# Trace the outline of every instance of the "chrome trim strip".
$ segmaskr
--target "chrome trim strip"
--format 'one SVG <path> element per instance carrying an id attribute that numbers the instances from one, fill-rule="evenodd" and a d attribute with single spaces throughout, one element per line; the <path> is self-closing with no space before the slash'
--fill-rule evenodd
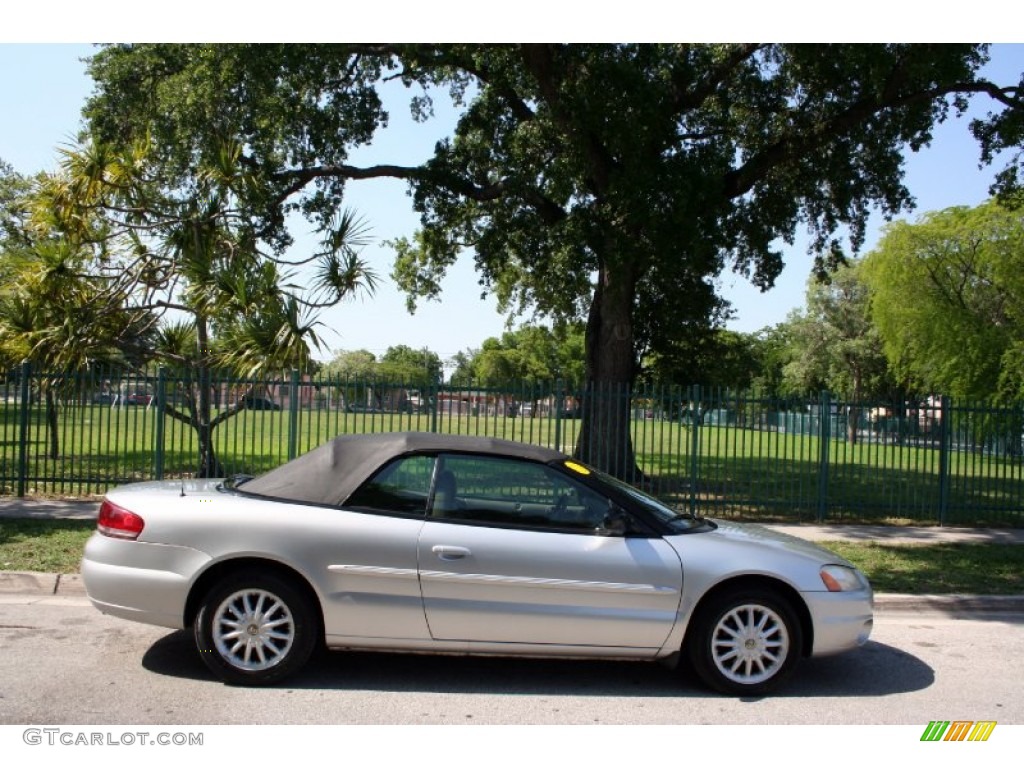
<path id="1" fill-rule="evenodd" d="M 441 571 L 430 571 L 425 570 L 420 572 L 421 580 L 454 582 L 465 584 L 482 584 L 521 587 L 555 588 L 585 591 L 642 593 L 667 595 L 679 593 L 677 588 L 657 585 L 554 579 L 490 574 L 456 573 Z"/>
<path id="2" fill-rule="evenodd" d="M 347 564 L 328 565 L 327 570 L 333 573 L 342 573 L 365 576 L 374 576 L 388 578 L 406 578 L 413 579 L 417 578 L 418 574 L 416 569 L 382 567 L 378 566 Z"/>

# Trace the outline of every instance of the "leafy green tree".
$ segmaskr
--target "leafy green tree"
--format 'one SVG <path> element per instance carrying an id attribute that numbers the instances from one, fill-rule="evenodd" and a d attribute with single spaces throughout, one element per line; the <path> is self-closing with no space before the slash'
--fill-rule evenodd
<path id="1" fill-rule="evenodd" d="M 377 367 L 377 377 L 384 382 L 419 387 L 429 387 L 439 384 L 443 378 L 443 366 L 440 357 L 434 352 L 426 348 L 417 350 L 405 345 L 396 345 L 388 348 L 382 356 Z"/>
<path id="2" fill-rule="evenodd" d="M 651 352 L 642 362 L 641 378 L 653 386 L 650 392 L 663 398 L 659 409 L 673 415 L 682 407 L 686 409 L 685 417 L 703 419 L 711 409 L 721 407 L 723 395 L 728 391 L 736 393 L 751 387 L 760 369 L 757 340 L 751 335 L 720 328 L 701 327 L 695 324 L 690 335 L 665 345 L 661 353 Z"/>
<path id="3" fill-rule="evenodd" d="M 757 355 L 757 343 L 753 336 L 725 329 L 718 329 L 708 332 L 704 329 L 696 329 L 693 337 L 680 340 L 667 347 L 664 353 L 651 355 L 644 371 L 647 377 L 662 384 L 685 385 L 699 384 L 714 389 L 723 388 L 737 390 L 749 388 L 760 370 L 760 362 Z"/>
<path id="4" fill-rule="evenodd" d="M 766 327 L 750 336 L 754 356 L 757 361 L 757 370 L 750 385 L 766 397 L 780 399 L 797 394 L 804 394 L 805 389 L 794 390 L 787 381 L 784 373 L 785 367 L 792 359 L 792 327 L 787 321 L 771 327 Z"/>
<path id="5" fill-rule="evenodd" d="M 808 287 L 805 311 L 795 313 L 789 321 L 793 356 L 784 372 L 794 389 L 808 390 L 822 388 L 841 394 L 847 399 L 847 430 L 849 443 L 856 443 L 858 435 L 857 428 L 864 398 L 891 396 L 896 388 L 889 371 L 880 336 L 871 318 L 869 289 L 861 276 L 862 268 L 860 262 L 852 261 L 836 269 L 827 279 L 812 278 Z"/>
<path id="6" fill-rule="evenodd" d="M 353 351 L 340 351 L 326 364 L 320 370 L 320 387 L 328 386 L 345 406 L 362 405 L 373 399 L 373 386 L 378 374 L 378 362 L 376 356 L 368 350 L 362 349 Z"/>
<path id="7" fill-rule="evenodd" d="M 446 367 L 452 370 L 449 379 L 450 383 L 455 386 L 468 386 L 475 382 L 476 378 L 474 367 L 474 361 L 480 350 L 474 349 L 467 349 L 453 355 L 446 363 Z"/>
<path id="8" fill-rule="evenodd" d="M 986 93 L 1002 111 L 974 125 L 985 159 L 1024 138 L 1020 90 L 980 80 L 976 73 L 988 56 L 985 45 L 417 45 L 381 44 L 329 46 L 120 46 L 103 49 L 90 64 L 98 88 L 85 113 L 98 140 L 125 147 L 148 135 L 159 149 L 160 176 L 174 186 L 191 178 L 195 163 L 214 160 L 226 136 L 236 142 L 255 181 L 239 202 L 255 231 L 276 243 L 288 241 L 285 212 L 297 209 L 326 227 L 350 181 L 386 177 L 408 180 L 422 226 L 413 236 L 397 240 L 395 277 L 412 299 L 438 297 L 441 277 L 464 248 L 472 248 L 478 268 L 504 308 L 566 319 L 586 318 L 586 396 L 578 456 L 623 476 L 634 475 L 627 400 L 619 396 L 636 378 L 640 339 L 666 344 L 675 333 L 718 312 L 713 278 L 729 265 L 767 289 L 783 266 L 778 241 L 793 242 L 798 225 L 810 228 L 812 248 L 828 267 L 838 249 L 834 234 L 845 227 L 856 250 L 873 206 L 889 216 L 912 202 L 902 182 L 902 149 L 926 146 L 934 125 L 966 107 L 968 95 Z M 351 166 L 349 149 L 369 141 L 388 118 L 378 94 L 379 82 L 396 78 L 414 88 L 413 114 L 426 119 L 435 96 L 446 88 L 462 111 L 453 136 L 437 144 L 433 157 L 418 165 Z M 1000 180 L 1009 189 L 1019 182 L 1019 154 Z"/>
<path id="9" fill-rule="evenodd" d="M 582 384 L 584 371 L 584 328 L 578 324 L 560 324 L 553 329 L 538 325 L 527 325 L 513 331 L 506 332 L 500 337 L 487 338 L 472 359 L 472 367 L 475 378 L 485 386 L 515 388 L 560 380 L 570 386 Z"/>
<path id="10" fill-rule="evenodd" d="M 1024 372 L 1020 364 L 1024 351 L 1024 212 L 1005 208 L 994 201 L 974 208 L 956 207 L 924 215 L 916 223 L 898 222 L 889 225 L 878 245 L 867 257 L 863 269 L 872 294 L 872 314 L 892 366 L 918 389 L 968 399 L 983 398 L 998 394 L 1015 398 L 1024 396 Z"/>
<path id="11" fill-rule="evenodd" d="M 511 392 L 518 392 L 525 386 L 552 384 L 558 381 L 569 387 L 578 386 L 584 379 L 584 329 L 581 323 L 563 323 L 551 328 L 540 325 L 527 325 L 484 340 L 480 348 L 460 353 L 453 358 L 455 370 L 452 376 L 453 383 L 507 389 Z"/>
<path id="12" fill-rule="evenodd" d="M 336 353 L 333 359 L 324 366 L 321 372 L 325 377 L 355 380 L 371 380 L 377 375 L 377 359 L 373 353 L 364 349 L 352 351 L 343 350 Z"/>
<path id="13" fill-rule="evenodd" d="M 492 387 L 509 387 L 516 386 L 512 383 L 517 379 L 519 361 L 514 352 L 503 344 L 501 339 L 490 337 L 483 342 L 473 361 L 473 369 L 477 385 Z"/>

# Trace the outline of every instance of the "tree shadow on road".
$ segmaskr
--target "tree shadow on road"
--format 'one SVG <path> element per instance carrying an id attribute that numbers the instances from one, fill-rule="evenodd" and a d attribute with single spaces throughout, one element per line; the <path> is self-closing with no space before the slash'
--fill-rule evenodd
<path id="1" fill-rule="evenodd" d="M 537 696 L 650 697 L 703 698 L 716 696 L 700 685 L 689 671 L 677 672 L 655 663 L 448 656 L 403 653 L 323 652 L 314 657 L 303 671 L 276 687 L 280 690 L 292 689 L 463 694 L 495 694 Z M 935 680 L 932 668 L 910 653 L 881 643 L 869 642 L 863 649 L 842 656 L 817 660 L 804 660 L 793 677 L 776 696 L 789 697 L 884 696 L 928 688 Z M 164 676 L 216 682 L 199 657 L 189 631 L 176 631 L 158 640 L 146 652 L 141 662 L 146 670 Z"/>

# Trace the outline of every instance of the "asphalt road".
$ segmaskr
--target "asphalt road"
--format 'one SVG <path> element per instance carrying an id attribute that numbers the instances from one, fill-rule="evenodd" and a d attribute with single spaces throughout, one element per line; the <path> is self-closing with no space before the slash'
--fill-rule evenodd
<path id="1" fill-rule="evenodd" d="M 896 724 L 922 726 L 935 719 L 997 720 L 1000 724 L 1024 724 L 1024 701 L 1019 692 L 1024 675 L 1024 615 L 990 613 L 959 619 L 941 613 L 888 611 L 877 615 L 874 636 L 865 648 L 844 656 L 804 662 L 786 690 L 773 697 L 745 700 L 711 695 L 690 679 L 653 664 L 547 661 L 332 652 L 317 660 L 284 687 L 265 689 L 231 688 L 214 681 L 200 661 L 188 633 L 139 625 L 99 614 L 80 597 L 48 597 L 0 594 L 0 724 L 556 724 Z"/>

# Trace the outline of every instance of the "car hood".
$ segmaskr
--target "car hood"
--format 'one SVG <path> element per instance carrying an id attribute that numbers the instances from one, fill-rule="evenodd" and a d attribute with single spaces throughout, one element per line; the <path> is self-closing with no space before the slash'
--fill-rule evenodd
<path id="1" fill-rule="evenodd" d="M 853 567 L 850 562 L 824 547 L 806 540 L 771 528 L 764 525 L 713 520 L 718 529 L 705 535 L 721 538 L 738 545 L 749 545 L 765 547 L 779 551 L 784 551 L 801 555 L 827 563 L 835 563 Z"/>
<path id="2" fill-rule="evenodd" d="M 820 577 L 820 567 L 826 564 L 835 564 L 853 567 L 848 561 L 824 548 L 794 536 L 782 533 L 761 525 L 715 521 L 717 529 L 665 537 L 680 557 L 685 579 L 700 592 L 718 582 L 738 576 L 759 574 L 781 579 L 800 591 L 824 591 L 825 587 Z"/>

